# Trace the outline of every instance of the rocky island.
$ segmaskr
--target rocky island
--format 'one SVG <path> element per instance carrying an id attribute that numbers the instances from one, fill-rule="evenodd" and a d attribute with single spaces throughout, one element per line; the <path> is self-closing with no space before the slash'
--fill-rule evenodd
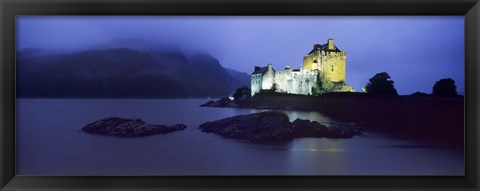
<path id="1" fill-rule="evenodd" d="M 184 130 L 188 127 L 183 124 L 177 124 L 169 126 L 163 125 L 146 124 L 143 120 L 139 119 L 127 119 L 116 117 L 109 117 L 94 122 L 89 124 L 82 128 L 82 131 L 93 134 L 97 134 L 113 136 L 126 137 L 139 137 L 157 134 L 164 134 L 176 131 Z"/>
<path id="2" fill-rule="evenodd" d="M 276 111 L 267 111 L 263 112 L 245 115 L 240 115 L 226 118 L 211 122 L 203 123 L 199 127 L 203 132 L 214 133 L 224 137 L 236 139 L 247 140 L 256 142 L 289 141 L 295 138 L 308 137 L 312 137 L 343 138 L 350 138 L 361 133 L 361 128 L 354 125 L 356 124 L 335 124 L 328 127 L 317 122 L 301 119 L 297 119 L 290 123 L 288 116 L 285 113 Z"/>

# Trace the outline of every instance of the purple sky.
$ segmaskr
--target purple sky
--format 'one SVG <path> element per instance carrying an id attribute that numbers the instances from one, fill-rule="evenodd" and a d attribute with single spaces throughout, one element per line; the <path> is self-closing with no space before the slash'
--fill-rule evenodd
<path id="1" fill-rule="evenodd" d="M 110 44 L 120 44 L 136 48 L 158 46 L 162 47 L 174 45 L 186 52 L 206 52 L 217 58 L 223 66 L 244 72 L 251 73 L 255 65 L 264 66 L 271 62 L 276 70 L 282 70 L 286 64 L 297 69 L 303 62 L 303 56 L 311 50 L 314 43 L 325 44 L 328 38 L 333 38 L 338 48 L 347 52 L 347 83 L 352 85 L 358 92 L 375 73 L 388 72 L 394 81 L 399 94 L 409 94 L 419 91 L 431 93 L 433 84 L 442 77 L 455 79 L 458 93 L 464 92 L 464 16 L 338 16 L 334 17 L 318 16 L 264 17 L 252 16 L 233 17 L 207 16 L 198 17 L 182 16 L 97 16 L 17 16 L 17 50 L 29 47 L 68 51 L 76 51 L 88 48 L 106 47 Z"/>

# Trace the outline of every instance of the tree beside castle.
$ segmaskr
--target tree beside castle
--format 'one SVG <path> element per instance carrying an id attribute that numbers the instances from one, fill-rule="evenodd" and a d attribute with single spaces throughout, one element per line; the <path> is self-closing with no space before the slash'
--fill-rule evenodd
<path id="1" fill-rule="evenodd" d="M 313 48 L 303 59 L 303 66 L 298 69 L 292 69 L 287 65 L 283 71 L 276 71 L 270 63 L 265 67 L 255 66 L 254 70 L 251 76 L 251 92 L 252 96 L 264 90 L 270 90 L 274 88 L 276 92 L 280 92 L 293 94 L 314 95 L 330 92 L 354 92 L 352 86 L 346 84 L 346 52 L 339 49 L 334 43 L 334 39 L 328 39 L 327 44 L 314 44 Z"/>

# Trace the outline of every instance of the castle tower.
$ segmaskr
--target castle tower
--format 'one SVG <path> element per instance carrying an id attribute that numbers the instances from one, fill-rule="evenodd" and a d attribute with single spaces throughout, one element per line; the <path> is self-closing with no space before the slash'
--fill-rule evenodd
<path id="1" fill-rule="evenodd" d="M 272 88 L 274 83 L 275 83 L 275 71 L 271 63 L 270 62 L 267 66 L 266 70 L 263 75 L 262 84 L 262 89 L 267 90 L 265 89 L 270 89 Z"/>
<path id="2" fill-rule="evenodd" d="M 346 52 L 340 50 L 336 47 L 333 39 L 329 38 L 326 44 L 321 45 L 319 44 L 314 44 L 313 49 L 304 57 L 304 61 L 303 68 L 306 70 L 317 70 L 322 78 L 327 79 L 333 82 L 346 82 Z"/>

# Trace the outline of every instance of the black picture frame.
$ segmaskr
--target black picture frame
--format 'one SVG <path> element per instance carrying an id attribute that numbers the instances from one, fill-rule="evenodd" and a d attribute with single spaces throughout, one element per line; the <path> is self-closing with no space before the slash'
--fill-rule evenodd
<path id="1" fill-rule="evenodd" d="M 168 190 L 317 190 L 369 190 L 373 189 L 392 190 L 478 190 L 480 181 L 479 170 L 479 102 L 479 90 L 480 18 L 480 5 L 479 0 L 316 0 L 222 0 L 207 0 L 203 1 L 187 0 L 109 0 L 105 1 L 75 0 L 62 1 L 56 0 L 0 0 L 0 60 L 0 106 L 0 190 Z M 465 19 L 465 125 L 465 155 L 466 175 L 458 177 L 440 176 L 260 176 L 207 176 L 197 177 L 175 176 L 137 176 L 133 177 L 119 176 L 16 176 L 15 171 L 15 24 L 16 15 L 464 15 Z"/>

